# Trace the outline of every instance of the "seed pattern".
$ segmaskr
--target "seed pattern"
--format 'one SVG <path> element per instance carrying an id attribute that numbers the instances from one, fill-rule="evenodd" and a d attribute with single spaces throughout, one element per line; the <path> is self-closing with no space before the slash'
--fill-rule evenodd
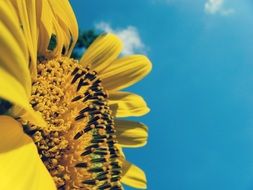
<path id="1" fill-rule="evenodd" d="M 105 189 L 118 190 L 123 189 L 120 183 L 121 173 L 122 161 L 117 145 L 115 134 L 114 120 L 107 101 L 108 96 L 106 92 L 102 87 L 102 83 L 96 72 L 87 68 L 83 68 L 77 61 L 64 57 L 48 60 L 40 60 L 37 67 L 38 71 L 38 77 L 33 83 L 32 89 L 31 104 L 36 111 L 40 112 L 49 125 L 45 128 L 43 128 L 26 123 L 24 129 L 33 139 L 38 148 L 38 151 L 42 160 L 51 174 L 58 188 L 62 190 L 84 189 L 85 190 L 95 189 L 101 190 Z"/>

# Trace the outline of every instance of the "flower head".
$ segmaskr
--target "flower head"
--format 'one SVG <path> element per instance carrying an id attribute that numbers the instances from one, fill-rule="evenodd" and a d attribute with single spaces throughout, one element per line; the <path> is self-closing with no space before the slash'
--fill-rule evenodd
<path id="1" fill-rule="evenodd" d="M 6 166 L 0 171 L 0 179 L 6 179 L 4 183 L 0 184 L 0 189 L 54 189 L 55 185 L 59 189 L 122 189 L 121 182 L 137 188 L 146 188 L 145 174 L 136 166 L 126 161 L 122 151 L 122 147 L 137 147 L 145 145 L 147 137 L 147 128 L 141 123 L 119 119 L 117 117 L 140 116 L 146 114 L 149 110 L 145 102 L 140 96 L 127 92 L 120 91 L 143 78 L 151 69 L 151 62 L 144 56 L 138 55 L 119 57 L 122 47 L 121 41 L 112 34 L 105 34 L 98 37 L 85 53 L 80 61 L 69 58 L 77 38 L 78 32 L 76 20 L 68 0 L 42 1 L 24 0 L 20 1 L 16 0 L 9 1 L 3 0 L 0 4 L 0 27 L 4 34 L 0 38 L 0 48 L 2 52 L 0 59 L 0 82 L 1 112 L 5 111 L 9 116 L 0 116 L 0 127 L 3 133 L 0 134 L 0 165 Z"/>

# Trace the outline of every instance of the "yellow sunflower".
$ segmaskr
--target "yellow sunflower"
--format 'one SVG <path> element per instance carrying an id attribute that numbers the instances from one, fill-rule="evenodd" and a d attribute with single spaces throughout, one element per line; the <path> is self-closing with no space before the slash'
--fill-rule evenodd
<path id="1" fill-rule="evenodd" d="M 0 158 L 0 190 L 14 190 L 85 189 L 110 189 L 114 190 L 123 189 L 121 183 L 141 189 L 146 189 L 146 180 L 144 172 L 136 166 L 126 161 L 122 151 L 122 147 L 139 147 L 146 144 L 147 136 L 147 129 L 144 124 L 131 121 L 116 119 L 120 117 L 139 116 L 146 114 L 149 110 L 145 102 L 140 96 L 127 92 L 119 91 L 142 79 L 151 69 L 151 63 L 145 56 L 135 55 L 123 57 L 119 56 L 122 46 L 121 41 L 112 34 L 105 34 L 98 37 L 85 53 L 80 61 L 69 58 L 78 36 L 78 29 L 76 19 L 68 0 L 0 0 L 0 48 L 1 52 L 0 61 Z"/>

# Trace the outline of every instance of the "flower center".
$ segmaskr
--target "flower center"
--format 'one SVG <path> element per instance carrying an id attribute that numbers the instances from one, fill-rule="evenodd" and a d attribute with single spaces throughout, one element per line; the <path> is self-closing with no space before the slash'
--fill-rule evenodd
<path id="1" fill-rule="evenodd" d="M 114 121 L 107 100 L 107 95 L 96 72 L 82 66 L 75 60 L 64 57 L 48 60 L 38 61 L 37 70 L 38 68 L 38 75 L 37 80 L 33 81 L 31 101 L 30 102 L 34 109 L 42 114 L 48 125 L 45 129 L 28 123 L 25 128 L 26 133 L 32 137 L 37 147 L 41 158 L 48 170 L 51 174 L 59 190 L 60 189 L 114 189 L 112 190 L 122 189 L 120 182 L 121 170 L 121 158 L 116 143 Z"/>

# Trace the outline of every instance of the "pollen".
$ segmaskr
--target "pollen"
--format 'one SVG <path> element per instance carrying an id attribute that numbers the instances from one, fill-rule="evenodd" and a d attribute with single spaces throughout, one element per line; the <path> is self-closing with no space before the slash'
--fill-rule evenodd
<path id="1" fill-rule="evenodd" d="M 38 77 L 33 81 L 32 88 L 31 104 L 36 111 L 40 112 L 47 123 L 47 128 L 42 128 L 28 123 L 24 128 L 26 133 L 32 137 L 38 149 L 39 155 L 53 178 L 58 189 L 63 190 L 73 190 L 77 189 L 90 190 L 97 190 L 109 189 L 113 190 L 122 189 L 120 182 L 121 175 L 122 159 L 119 152 L 115 135 L 114 119 L 111 111 L 108 105 L 108 96 L 97 73 L 87 67 L 83 67 L 75 60 L 66 57 L 62 57 L 51 60 L 39 60 L 37 66 Z"/>

